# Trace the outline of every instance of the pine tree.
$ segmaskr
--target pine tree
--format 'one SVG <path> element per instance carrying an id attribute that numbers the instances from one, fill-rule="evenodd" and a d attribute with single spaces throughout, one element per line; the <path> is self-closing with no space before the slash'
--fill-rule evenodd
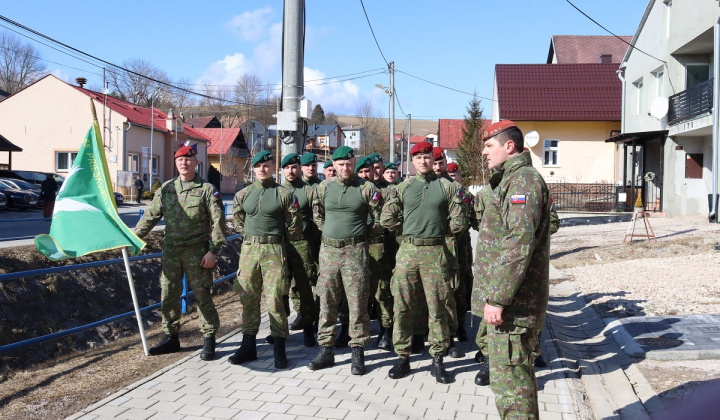
<path id="1" fill-rule="evenodd" d="M 475 94 L 466 108 L 468 115 L 464 118 L 465 124 L 462 131 L 462 137 L 458 145 L 458 165 L 463 177 L 463 186 L 476 185 L 484 185 L 488 183 L 490 174 L 485 157 L 482 155 L 483 145 L 481 138 L 485 123 L 483 115 L 483 111 L 480 106 L 481 102 Z"/>
<path id="2" fill-rule="evenodd" d="M 319 104 L 314 107 L 311 117 L 310 123 L 313 124 L 317 124 L 319 125 L 324 124 L 325 120 L 325 113 L 321 105 Z"/>

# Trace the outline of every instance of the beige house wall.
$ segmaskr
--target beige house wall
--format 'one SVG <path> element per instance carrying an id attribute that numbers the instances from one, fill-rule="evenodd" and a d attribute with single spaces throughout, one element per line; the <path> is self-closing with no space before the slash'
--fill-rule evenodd
<path id="1" fill-rule="evenodd" d="M 614 130 L 620 130 L 620 122 L 568 121 L 515 121 L 524 134 L 536 130 L 541 138 L 535 147 L 530 148 L 533 161 L 533 166 L 539 170 L 547 182 L 578 182 L 583 183 L 616 182 L 615 175 L 615 162 L 616 146 L 611 143 L 605 143 L 604 140 L 610 137 L 610 132 Z M 543 166 L 544 146 L 544 140 L 559 140 L 558 161 L 558 166 Z"/>

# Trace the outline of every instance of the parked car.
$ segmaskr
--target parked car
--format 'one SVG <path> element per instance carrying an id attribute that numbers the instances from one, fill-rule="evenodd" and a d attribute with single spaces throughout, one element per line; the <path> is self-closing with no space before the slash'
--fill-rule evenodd
<path id="1" fill-rule="evenodd" d="M 0 170 L 0 177 L 4 178 L 19 179 L 35 185 L 40 186 L 47 176 L 53 176 L 60 187 L 65 180 L 65 177 L 57 174 L 36 171 L 14 170 Z"/>
<path id="2" fill-rule="evenodd" d="M 0 180 L 0 193 L 4 194 L 7 200 L 7 204 L 8 208 L 16 208 L 23 211 L 29 208 L 37 206 L 38 200 L 38 194 L 15 188 Z"/>
<path id="3" fill-rule="evenodd" d="M 3 193 L 0 193 L 0 210 L 3 210 L 8 208 L 7 205 L 7 199 Z"/>
<path id="4" fill-rule="evenodd" d="M 115 197 L 116 205 L 118 205 L 123 204 L 124 200 L 124 196 L 121 194 L 117 192 L 114 193 Z"/>
<path id="5" fill-rule="evenodd" d="M 14 188 L 22 190 L 31 192 L 40 196 L 41 194 L 41 189 L 39 186 L 30 183 L 23 180 L 17 179 L 4 178 L 0 178 L 0 182 L 1 181 L 10 186 Z M 39 199 L 38 198 L 37 207 L 43 208 L 43 200 Z"/>

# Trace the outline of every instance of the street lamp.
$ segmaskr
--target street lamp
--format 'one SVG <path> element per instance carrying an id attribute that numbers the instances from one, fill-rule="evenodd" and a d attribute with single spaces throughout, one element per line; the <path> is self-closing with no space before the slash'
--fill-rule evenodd
<path id="1" fill-rule="evenodd" d="M 392 105 L 394 104 L 393 95 L 391 88 L 381 84 L 375 84 L 375 87 L 382 89 L 384 89 L 385 94 L 387 94 L 390 98 L 390 102 L 389 133 L 390 150 L 389 157 L 389 161 L 394 163 L 394 148 L 395 142 L 394 133 L 393 114 L 394 114 Z"/>

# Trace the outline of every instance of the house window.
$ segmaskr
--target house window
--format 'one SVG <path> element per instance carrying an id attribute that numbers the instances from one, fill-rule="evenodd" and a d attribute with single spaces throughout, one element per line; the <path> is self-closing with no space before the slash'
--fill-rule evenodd
<path id="1" fill-rule="evenodd" d="M 56 171 L 69 171 L 70 168 L 78 153 L 76 152 L 56 152 Z"/>
<path id="2" fill-rule="evenodd" d="M 664 0 L 665 3 L 667 7 L 666 6 L 665 23 L 665 34 L 666 38 L 670 38 L 671 28 L 672 6 L 672 0 Z"/>
<path id="3" fill-rule="evenodd" d="M 152 160 L 152 173 L 153 175 L 157 175 L 158 174 L 159 160 L 157 156 L 153 156 L 151 160 Z"/>
<path id="4" fill-rule="evenodd" d="M 663 97 L 664 95 L 664 82 L 663 78 L 664 76 L 664 72 L 662 68 L 657 70 L 653 73 L 653 74 L 655 81 L 655 96 L 658 97 Z"/>
<path id="5" fill-rule="evenodd" d="M 687 153 L 685 163 L 685 178 L 690 179 L 702 179 L 703 165 L 703 153 Z"/>
<path id="6" fill-rule="evenodd" d="M 636 108 L 635 110 L 637 115 L 640 115 L 642 113 L 643 105 L 643 87 L 644 85 L 642 80 L 640 80 L 632 84 L 635 86 L 636 94 Z"/>
<path id="7" fill-rule="evenodd" d="M 139 173 L 139 166 L 140 158 L 138 154 L 134 154 L 130 153 L 129 155 L 128 153 L 128 170 L 134 173 Z"/>
<path id="8" fill-rule="evenodd" d="M 686 89 L 690 89 L 696 86 L 701 83 L 706 81 L 710 79 L 710 64 L 704 63 L 699 64 L 687 64 L 686 69 Z"/>
<path id="9" fill-rule="evenodd" d="M 559 140 L 544 140 L 543 155 L 543 166 L 559 166 L 558 160 L 559 144 Z"/>

